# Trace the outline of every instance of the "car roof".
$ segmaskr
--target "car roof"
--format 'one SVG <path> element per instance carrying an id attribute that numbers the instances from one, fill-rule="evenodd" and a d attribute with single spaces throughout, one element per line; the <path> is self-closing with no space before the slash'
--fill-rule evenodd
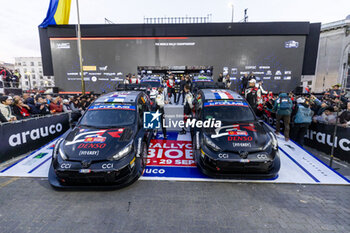
<path id="1" fill-rule="evenodd" d="M 148 77 L 144 77 L 140 80 L 143 81 L 160 81 L 161 79 L 161 77 L 155 76 L 146 76 Z"/>
<path id="2" fill-rule="evenodd" d="M 243 97 L 237 93 L 231 90 L 223 89 L 202 89 L 201 91 L 205 100 L 243 100 Z"/>
<path id="3" fill-rule="evenodd" d="M 141 91 L 114 91 L 116 92 L 112 92 L 99 97 L 95 102 L 96 103 L 107 103 L 105 102 L 114 103 L 135 103 L 139 94 L 143 92 Z"/>

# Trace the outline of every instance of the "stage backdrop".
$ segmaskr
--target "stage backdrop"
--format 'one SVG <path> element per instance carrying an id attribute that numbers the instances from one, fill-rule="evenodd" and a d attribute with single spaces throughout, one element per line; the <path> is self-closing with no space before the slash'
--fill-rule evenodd
<path id="1" fill-rule="evenodd" d="M 82 47 L 85 80 L 87 90 L 100 93 L 104 91 L 108 92 L 114 89 L 115 84 L 119 81 L 128 73 L 137 73 L 137 66 L 213 66 L 215 80 L 220 72 L 228 72 L 232 79 L 234 89 L 239 88 L 240 80 L 244 73 L 251 72 L 257 77 L 264 81 L 264 88 L 275 92 L 292 90 L 299 85 L 303 65 L 306 35 L 272 35 L 270 36 L 230 36 L 184 37 L 115 37 L 83 38 Z M 76 38 L 50 38 L 51 44 L 51 49 L 56 86 L 62 91 L 81 91 L 81 84 L 79 70 L 79 62 Z M 124 74 L 118 76 L 118 72 Z"/>

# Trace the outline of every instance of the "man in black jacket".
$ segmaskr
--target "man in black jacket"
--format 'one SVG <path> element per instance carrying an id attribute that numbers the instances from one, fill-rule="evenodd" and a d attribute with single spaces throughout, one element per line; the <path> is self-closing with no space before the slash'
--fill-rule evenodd
<path id="1" fill-rule="evenodd" d="M 176 104 L 179 104 L 180 96 L 182 96 L 182 104 L 184 103 L 184 99 L 185 95 L 184 88 L 186 84 L 186 81 L 184 76 L 181 76 L 181 80 L 179 84 L 180 86 L 180 87 L 177 100 Z"/>
<path id="2" fill-rule="evenodd" d="M 50 114 L 49 105 L 47 103 L 46 99 L 44 99 L 40 96 L 37 96 L 36 98 L 36 102 L 37 102 L 35 106 L 38 111 L 38 115 L 39 114 L 45 115 Z"/>

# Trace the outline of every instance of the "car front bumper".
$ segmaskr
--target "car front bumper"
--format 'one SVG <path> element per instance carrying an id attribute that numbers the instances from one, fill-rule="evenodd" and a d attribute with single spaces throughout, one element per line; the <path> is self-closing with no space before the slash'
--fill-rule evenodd
<path id="1" fill-rule="evenodd" d="M 135 158 L 133 164 L 129 164 L 121 168 L 92 169 L 59 169 L 55 168 L 53 163 L 51 163 L 49 173 L 49 182 L 52 187 L 60 189 L 89 189 L 93 190 L 98 189 L 118 189 L 129 185 L 135 182 L 142 175 L 144 168 L 141 158 Z"/>
<path id="2" fill-rule="evenodd" d="M 277 151 L 276 153 L 272 161 L 263 161 L 249 160 L 249 154 L 247 159 L 213 159 L 201 149 L 194 149 L 194 156 L 197 167 L 202 173 L 210 177 L 224 179 L 273 179 L 277 178 L 280 167 L 280 159 Z"/>

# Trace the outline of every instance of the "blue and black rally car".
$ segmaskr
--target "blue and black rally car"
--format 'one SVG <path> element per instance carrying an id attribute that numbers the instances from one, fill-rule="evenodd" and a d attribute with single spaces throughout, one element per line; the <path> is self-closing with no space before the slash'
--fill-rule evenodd
<path id="1" fill-rule="evenodd" d="M 221 127 L 212 128 L 195 128 L 193 135 L 193 146 L 195 161 L 199 169 L 205 174 L 212 177 L 221 178 L 272 178 L 276 177 L 280 168 L 280 159 L 278 153 L 277 139 L 271 130 L 262 122 L 257 119 L 253 111 L 247 102 L 238 94 L 230 90 L 222 89 L 204 89 L 197 92 L 196 119 L 204 121 L 209 119 L 217 121 L 221 121 Z"/>
<path id="2" fill-rule="evenodd" d="M 148 96 L 144 92 L 136 91 L 130 91 L 128 92 L 115 92 L 104 95 L 98 98 L 88 109 L 74 128 L 64 137 L 58 140 L 55 146 L 52 157 L 52 161 L 49 173 L 49 182 L 53 187 L 62 188 L 69 188 L 79 186 L 85 186 L 89 187 L 100 186 L 106 186 L 118 188 L 132 183 L 138 179 L 143 172 L 146 165 L 146 159 L 148 151 L 148 146 L 153 134 L 152 130 L 147 130 L 143 128 L 143 113 L 150 110 L 150 101 Z"/>

